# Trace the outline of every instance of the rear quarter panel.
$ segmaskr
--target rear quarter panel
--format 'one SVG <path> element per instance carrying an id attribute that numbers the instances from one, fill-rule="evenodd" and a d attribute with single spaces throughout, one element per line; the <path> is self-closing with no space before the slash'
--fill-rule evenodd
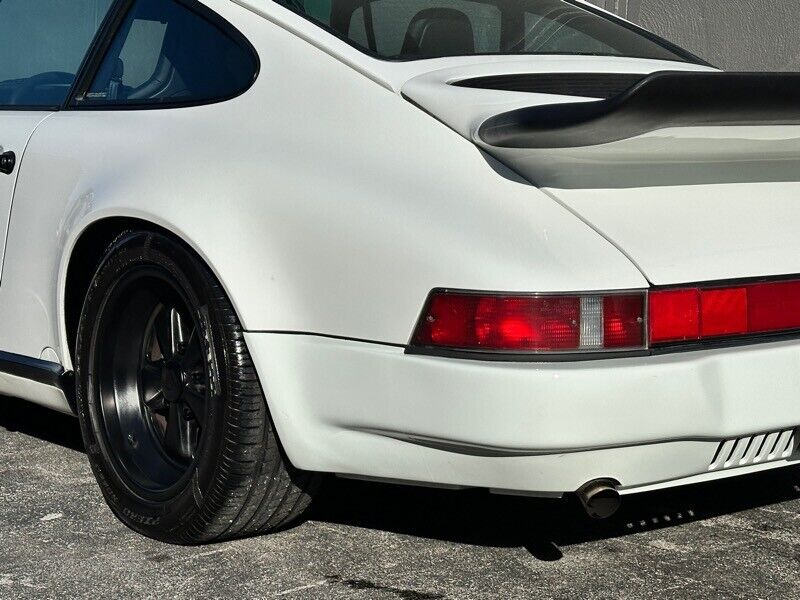
<path id="1" fill-rule="evenodd" d="M 23 161 L 14 205 L 0 303 L 7 322 L 0 332 L 0 349 L 37 357 L 46 345 L 58 349 L 67 368 L 71 365 L 63 323 L 64 287 L 71 249 L 90 223 L 112 216 L 135 216 L 169 229 L 193 247 L 211 267 L 230 296 L 245 328 L 251 331 L 301 331 L 404 344 L 408 339 L 428 292 L 435 287 L 520 291 L 566 291 L 644 287 L 643 276 L 617 249 L 549 197 L 487 157 L 479 149 L 396 94 L 295 35 L 229 1 L 211 0 L 207 3 L 240 29 L 258 49 L 263 67 L 254 87 L 241 97 L 216 105 L 163 110 L 65 111 L 51 117 L 35 133 Z"/>

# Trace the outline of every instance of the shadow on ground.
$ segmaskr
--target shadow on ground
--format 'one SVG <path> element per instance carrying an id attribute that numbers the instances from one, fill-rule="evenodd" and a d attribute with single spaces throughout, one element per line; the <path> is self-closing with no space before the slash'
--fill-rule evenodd
<path id="1" fill-rule="evenodd" d="M 614 517 L 605 521 L 594 521 L 585 516 L 575 497 L 553 500 L 498 496 L 479 490 L 451 491 L 330 478 L 310 517 L 314 520 L 466 544 L 494 547 L 524 547 L 537 558 L 548 562 L 562 558 L 561 547 L 668 527 L 766 506 L 800 498 L 800 466 L 733 479 L 626 497 L 620 510 Z M 0 427 L 79 451 L 83 449 L 77 420 L 21 401 L 4 399 L 0 420 Z"/>

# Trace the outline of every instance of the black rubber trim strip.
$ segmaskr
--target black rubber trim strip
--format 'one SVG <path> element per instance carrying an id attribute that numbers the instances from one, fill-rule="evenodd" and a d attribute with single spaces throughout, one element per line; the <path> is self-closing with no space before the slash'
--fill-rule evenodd
<path id="1" fill-rule="evenodd" d="M 465 88 L 547 94 L 608 99 L 623 93 L 648 76 L 641 74 L 617 73 L 520 73 L 475 77 L 454 82 L 449 85 Z"/>
<path id="2" fill-rule="evenodd" d="M 792 331 L 752 336 L 741 336 L 696 342 L 668 344 L 652 347 L 646 350 L 596 353 L 534 354 L 501 353 L 482 351 L 468 351 L 456 349 L 407 346 L 404 354 L 495 363 L 562 363 L 566 364 L 616 359 L 641 358 L 713 350 L 752 347 L 766 344 L 800 340 L 800 331 Z"/>
<path id="3" fill-rule="evenodd" d="M 625 358 L 638 358 L 650 356 L 652 352 L 646 349 L 627 351 L 582 352 L 578 351 L 571 353 L 567 352 L 550 354 L 544 353 L 524 353 L 472 350 L 437 347 L 407 346 L 405 354 L 412 355 L 500 363 L 575 363 Z"/>
<path id="4" fill-rule="evenodd" d="M 134 0 L 114 0 L 99 27 L 80 65 L 70 90 L 59 109 L 66 109 L 72 104 L 79 90 L 89 87 L 106 54 L 123 20 Z"/>
<path id="5" fill-rule="evenodd" d="M 488 145 L 499 148 L 544 148 L 549 149 L 583 147 L 615 142 L 669 127 L 773 125 L 800 125 L 800 73 L 760 73 L 676 72 L 667 71 L 651 75 L 627 91 L 608 100 L 545 105 L 514 110 L 488 119 L 479 129 L 479 138 Z"/>
<path id="6" fill-rule="evenodd" d="M 437 347 L 424 347 L 327 334 L 320 334 L 308 332 L 271 330 L 253 330 L 245 333 L 312 337 L 369 344 L 378 346 L 402 349 L 406 355 L 414 356 L 433 357 L 496 363 L 575 363 L 627 358 L 639 358 L 708 350 L 734 348 L 798 340 L 800 339 L 800 330 L 787 332 L 771 333 L 747 337 L 743 336 L 710 340 L 699 342 L 669 344 L 642 350 L 551 354 L 509 353 Z M 72 372 L 63 373 L 63 381 L 67 381 Z M 62 387 L 67 395 L 69 383 L 64 383 Z"/>
<path id="7" fill-rule="evenodd" d="M 257 334 L 266 334 L 281 335 L 315 337 L 335 340 L 356 342 L 397 348 L 406 348 L 406 344 L 401 344 L 353 337 L 330 334 L 325 334 L 309 332 L 284 330 L 249 330 L 244 333 Z"/>
<path id="8" fill-rule="evenodd" d="M 65 373 L 62 365 L 55 363 L 21 355 L 4 352 L 0 351 L 0 372 L 32 381 L 53 387 L 62 388 L 63 380 Z"/>

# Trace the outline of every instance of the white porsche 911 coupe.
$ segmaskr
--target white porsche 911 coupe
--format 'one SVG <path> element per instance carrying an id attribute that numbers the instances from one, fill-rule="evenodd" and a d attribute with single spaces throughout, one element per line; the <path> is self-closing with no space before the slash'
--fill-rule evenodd
<path id="1" fill-rule="evenodd" d="M 172 543 L 201 543 L 277 529 L 304 513 L 324 473 L 389 481 L 555 497 L 576 492 L 592 517 L 608 516 L 625 494 L 786 466 L 796 460 L 800 412 L 800 75 L 723 73 L 649 32 L 576 0 L 4 0 L 0 4 L 0 249 L 3 255 L 0 288 L 0 392 L 77 415 L 92 468 L 110 508 L 133 530 Z"/>

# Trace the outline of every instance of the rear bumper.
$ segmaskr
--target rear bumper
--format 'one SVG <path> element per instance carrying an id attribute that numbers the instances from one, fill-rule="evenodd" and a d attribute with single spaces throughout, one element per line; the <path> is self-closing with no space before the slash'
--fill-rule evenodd
<path id="1" fill-rule="evenodd" d="M 590 479 L 610 477 L 620 482 L 623 492 L 657 488 L 789 465 L 797 458 L 794 428 L 800 424 L 800 341 L 670 355 L 570 363 L 493 363 L 406 355 L 402 349 L 312 336 L 247 333 L 247 342 L 266 392 L 275 423 L 292 463 L 304 469 L 419 483 L 488 488 L 503 491 L 548 495 L 574 491 Z"/>

